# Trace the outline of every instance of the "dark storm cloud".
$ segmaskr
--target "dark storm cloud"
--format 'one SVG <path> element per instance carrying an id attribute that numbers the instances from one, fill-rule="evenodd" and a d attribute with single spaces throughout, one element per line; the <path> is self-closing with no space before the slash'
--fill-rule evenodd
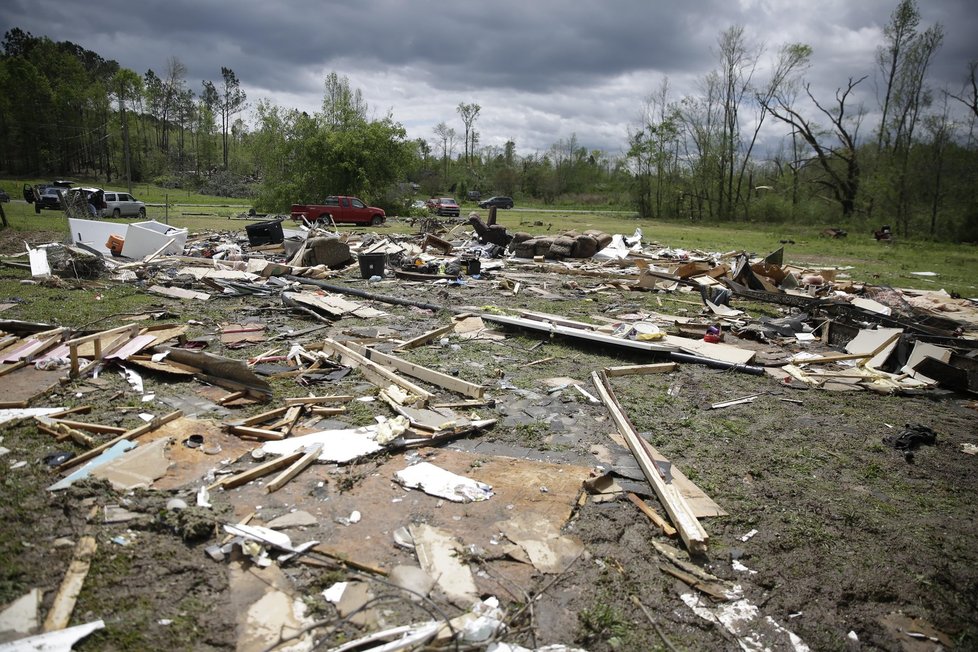
<path id="1" fill-rule="evenodd" d="M 484 107 L 477 126 L 486 145 L 500 146 L 510 137 L 522 148 L 541 150 L 575 133 L 583 145 L 613 152 L 622 150 L 629 125 L 637 121 L 644 99 L 666 74 L 670 78 L 673 100 L 698 92 L 696 81 L 716 65 L 717 35 L 732 24 L 743 25 L 750 40 L 767 46 L 757 75 L 759 80 L 780 43 L 799 41 L 811 44 L 816 51 L 808 77 L 817 96 L 829 99 L 848 77 L 872 76 L 860 88 L 857 100 L 875 109 L 874 51 L 897 0 L 690 0 L 681 3 L 647 0 L 574 1 L 542 0 L 505 0 L 482 2 L 461 0 L 257 1 L 126 1 L 14 0 L 0 18 L 0 30 L 18 26 L 36 35 L 75 42 L 142 74 L 150 68 L 162 75 L 172 56 L 187 66 L 187 86 L 199 91 L 201 79 L 218 80 L 221 66 L 233 68 L 253 102 L 261 98 L 315 112 L 321 104 L 323 76 L 333 70 L 348 76 L 379 115 L 391 110 L 413 136 L 431 138 L 431 127 L 442 120 L 461 129 L 454 107 L 460 102 L 477 102 Z M 972 37 L 978 27 L 978 12 L 972 11 L 972 0 L 919 1 L 922 28 L 939 21 L 945 26 L 945 43 L 932 64 L 931 87 L 959 89 L 969 59 L 978 58 Z"/>
<path id="2" fill-rule="evenodd" d="M 323 3 L 310 1 L 214 3 L 189 1 L 133 3 L 120 0 L 101 0 L 83 5 L 63 0 L 39 0 L 27 6 L 21 3 L 3 17 L 9 26 L 18 25 L 38 35 L 79 43 L 138 71 L 162 68 L 169 56 L 179 57 L 197 77 L 222 65 L 245 68 L 252 83 L 272 89 L 289 87 L 292 67 L 320 64 L 343 56 L 355 59 L 365 67 L 410 66 L 426 71 L 424 81 L 441 83 L 450 88 L 465 88 L 477 85 L 542 92 L 564 85 L 586 85 L 599 78 L 641 68 L 692 69 L 708 55 L 688 37 L 694 17 L 638 0 L 608 3 L 520 2 L 471 3 L 461 2 L 388 2 Z"/>

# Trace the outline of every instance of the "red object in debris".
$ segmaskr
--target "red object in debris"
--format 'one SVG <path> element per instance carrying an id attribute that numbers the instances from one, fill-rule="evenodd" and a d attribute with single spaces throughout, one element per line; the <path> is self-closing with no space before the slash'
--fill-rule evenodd
<path id="1" fill-rule="evenodd" d="M 721 328 L 716 325 L 710 325 L 706 331 L 703 340 L 709 343 L 720 343 L 724 337 Z"/>

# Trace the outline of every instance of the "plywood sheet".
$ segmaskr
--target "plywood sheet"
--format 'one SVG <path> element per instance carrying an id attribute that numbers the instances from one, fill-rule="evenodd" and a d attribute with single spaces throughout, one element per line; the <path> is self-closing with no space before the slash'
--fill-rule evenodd
<path id="1" fill-rule="evenodd" d="M 687 353 L 734 364 L 747 364 L 752 361 L 757 352 L 726 344 L 717 344 L 689 338 L 685 338 L 671 335 L 666 335 L 664 342 Z"/>
<path id="2" fill-rule="evenodd" d="M 221 460 L 238 458 L 257 447 L 257 443 L 243 440 L 222 430 L 221 423 L 213 420 L 188 418 L 177 419 L 166 424 L 141 439 L 145 443 L 163 438 L 172 438 L 173 444 L 166 453 L 171 464 L 165 475 L 153 483 L 154 489 L 169 490 L 202 484 L 202 479 L 208 471 L 219 466 Z M 192 434 L 202 435 L 205 444 L 196 448 L 188 448 L 183 442 Z"/>
<path id="3" fill-rule="evenodd" d="M 22 401 L 29 401 L 34 398 L 42 395 L 59 385 L 59 378 L 67 372 L 60 370 L 49 370 L 45 371 L 39 370 L 32 366 L 27 366 L 0 377 L 0 395 L 5 403 L 14 403 Z"/>
<path id="4" fill-rule="evenodd" d="M 398 455 L 375 467 L 365 464 L 353 469 L 334 470 L 331 465 L 315 465 L 305 470 L 279 491 L 269 495 L 255 485 L 241 487 L 227 492 L 237 514 L 243 516 L 261 505 L 269 520 L 297 505 L 317 517 L 320 527 L 306 529 L 303 538 L 292 542 L 316 539 L 326 548 L 358 562 L 389 569 L 399 564 L 412 563 L 414 554 L 394 545 L 393 531 L 420 522 L 448 531 L 465 545 L 474 544 L 487 551 L 490 556 L 501 556 L 508 543 L 499 533 L 499 524 L 519 514 L 547 523 L 558 531 L 570 516 L 585 480 L 591 471 L 588 467 L 554 464 L 519 459 L 483 456 L 447 449 L 421 449 L 414 453 L 445 469 L 491 485 L 495 494 L 488 500 L 475 503 L 453 503 L 413 490 L 408 490 L 393 482 L 394 473 L 408 466 L 404 456 Z M 527 577 L 534 572 L 533 566 L 503 560 L 494 561 L 510 578 Z M 336 518 L 349 516 L 355 510 L 361 513 L 361 521 L 346 527 L 336 526 Z M 349 476 L 357 478 L 355 487 L 341 492 L 342 478 Z M 476 578 L 482 590 L 483 578 Z"/>
<path id="5" fill-rule="evenodd" d="M 902 328 L 880 328 L 875 330 L 863 329 L 845 346 L 846 353 L 855 354 L 871 353 L 881 346 L 885 341 L 895 335 L 903 332 Z M 897 345 L 898 339 L 897 338 L 867 362 L 866 366 L 877 368 L 885 362 Z"/>

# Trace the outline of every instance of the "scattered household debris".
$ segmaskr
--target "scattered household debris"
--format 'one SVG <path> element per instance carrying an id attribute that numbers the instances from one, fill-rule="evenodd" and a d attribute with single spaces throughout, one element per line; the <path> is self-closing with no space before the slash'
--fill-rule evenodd
<path id="1" fill-rule="evenodd" d="M 487 500 L 493 496 L 492 488 L 484 483 L 446 471 L 428 462 L 420 462 L 395 473 L 395 479 L 405 487 L 421 489 L 426 493 L 456 502 L 473 502 Z"/>
<path id="2" fill-rule="evenodd" d="M 700 616 L 721 626 L 744 649 L 809 649 L 801 640 L 745 599 L 737 589 L 699 566 L 711 542 L 702 520 L 727 513 L 637 432 L 613 390 L 615 379 L 676 372 L 688 363 L 758 376 L 765 389 L 718 391 L 710 409 L 757 410 L 786 387 L 902 394 L 937 390 L 978 392 L 978 308 L 942 293 L 880 288 L 854 282 L 839 269 L 786 264 L 783 248 L 764 256 L 671 249 L 644 242 L 640 229 L 630 236 L 592 231 L 535 236 L 474 217 L 450 230 L 429 222 L 414 236 L 339 235 L 314 224 L 292 232 L 273 219 L 239 234 L 193 235 L 152 221 L 126 225 L 70 219 L 73 244 L 30 249 L 31 276 L 104 280 L 158 295 L 156 301 L 194 311 L 193 302 L 253 296 L 256 310 L 210 323 L 128 324 L 98 331 L 0 320 L 0 427 L 29 419 L 53 444 L 51 491 L 62 491 L 86 478 L 105 479 L 120 496 L 135 489 L 173 493 L 160 511 L 206 540 L 223 523 L 222 538 L 206 547 L 206 557 L 227 565 L 242 649 L 263 649 L 287 642 L 310 646 L 316 627 L 280 567 L 291 563 L 340 569 L 358 575 L 327 591 L 340 616 L 366 632 L 335 649 L 405 649 L 429 643 L 491 643 L 489 650 L 524 650 L 504 642 L 506 613 L 492 594 L 514 603 L 532 598 L 519 590 L 534 576 L 559 576 L 581 562 L 599 562 L 566 527 L 578 506 L 615 501 L 642 512 L 662 535 L 680 540 L 686 552 L 652 539 L 662 572 L 697 590 L 681 599 Z M 632 456 L 600 469 L 454 450 L 445 443 L 479 435 L 502 420 L 507 428 L 562 418 L 560 402 L 602 411 L 614 426 L 609 445 Z M 438 351 L 476 344 L 505 349 L 514 327 L 543 342 L 562 337 L 573 347 L 597 346 L 640 358 L 642 363 L 583 370 L 530 389 L 509 384 L 503 365 L 482 384 L 466 380 L 466 369 L 437 364 Z M 39 406 L 46 394 L 65 385 L 104 393 L 105 375 L 125 374 L 121 396 L 145 406 L 143 424 L 86 419 L 80 410 Z M 456 303 L 446 289 L 468 288 L 553 301 L 604 293 L 628 306 L 599 315 L 565 315 Z M 82 537 L 43 627 L 78 639 L 102 626 L 102 621 L 64 630 L 96 549 L 93 536 Z M 386 579 L 412 601 L 453 605 L 452 618 L 390 626 L 366 577 Z M 34 591 L 0 614 L 0 628 L 24 637 L 36 632 L 41 599 Z M 911 425 L 884 441 L 913 461 L 914 450 L 937 439 L 930 426 Z M 171 381 L 187 383 L 189 397 L 168 397 L 172 411 L 155 410 L 154 385 Z M 147 516 L 121 500 L 103 510 L 103 525 L 131 522 Z M 406 306 L 428 320 L 412 330 L 392 321 L 384 305 Z M 753 318 L 739 298 L 776 304 L 782 316 Z M 276 331 L 276 311 L 313 322 L 308 329 Z M 685 314 L 667 315 L 648 308 L 665 296 L 684 306 Z M 425 302 L 394 296 L 401 283 L 425 288 Z M 351 378 L 360 382 L 342 395 L 324 387 Z M 277 389 L 285 382 L 300 386 L 299 395 L 283 398 Z M 217 517 L 219 504 L 232 504 L 235 517 Z M 237 352 L 230 358 L 203 349 L 210 345 Z M 543 395 L 552 402 L 545 408 L 523 399 Z M 555 357 L 537 353 L 531 365 L 545 365 Z M 417 559 L 393 565 L 393 552 Z M 132 546 L 129 535 L 104 540 Z M 191 324 L 205 335 L 187 339 Z M 594 394 L 582 382 L 590 371 Z M 734 571 L 754 573 L 738 561 Z M 415 357 L 422 346 L 433 355 Z"/>

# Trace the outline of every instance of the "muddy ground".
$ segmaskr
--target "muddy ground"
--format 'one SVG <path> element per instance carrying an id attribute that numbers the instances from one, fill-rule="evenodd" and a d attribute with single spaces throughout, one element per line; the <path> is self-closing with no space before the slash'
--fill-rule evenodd
<path id="1" fill-rule="evenodd" d="M 974 398 L 940 391 L 903 396 L 797 389 L 773 379 L 682 363 L 676 372 L 613 379 L 619 401 L 637 429 L 730 515 L 702 520 L 709 537 L 709 552 L 692 562 L 735 586 L 752 605 L 816 650 L 978 648 L 978 574 L 976 457 L 962 452 L 965 443 L 978 443 Z M 0 604 L 7 604 L 35 586 L 44 590 L 46 610 L 68 567 L 75 542 L 87 533 L 96 536 L 98 549 L 72 618 L 72 625 L 104 618 L 107 627 L 75 646 L 79 650 L 232 650 L 238 643 L 237 623 L 247 606 L 231 588 L 236 576 L 250 567 L 213 561 L 203 550 L 223 537 L 217 526 L 256 511 L 256 524 L 298 508 L 321 516 L 319 524 L 293 533 L 293 541 L 320 539 L 356 561 L 386 568 L 415 561 L 414 554 L 379 535 L 411 522 L 462 523 L 463 541 L 482 542 L 469 559 L 483 590 L 491 589 L 503 601 L 510 629 L 504 640 L 531 648 L 560 643 L 591 650 L 738 650 L 743 642 L 695 613 L 681 596 L 697 592 L 661 569 L 670 565 L 651 542 L 683 547 L 664 536 L 624 497 L 599 503 L 569 491 L 563 533 L 579 537 L 587 550 L 560 573 L 540 574 L 527 564 L 495 559 L 477 513 L 484 503 L 460 507 L 417 492 L 394 492 L 406 505 L 387 500 L 393 486 L 386 473 L 404 454 L 376 455 L 353 465 L 313 465 L 276 495 L 252 486 L 212 495 L 213 510 L 166 511 L 166 500 L 177 494 L 191 501 L 199 481 L 180 488 L 120 495 L 94 480 L 54 495 L 44 489 L 53 479 L 42 459 L 51 452 L 70 448 L 24 422 L 1 431 L 7 454 L 0 465 Z M 593 395 L 590 372 L 604 367 L 652 361 L 644 357 L 508 330 L 502 341 L 447 339 L 401 354 L 412 361 L 486 386 L 495 406 L 477 408 L 477 417 L 498 419 L 495 427 L 421 454 L 492 484 L 488 470 L 512 457 L 546 463 L 535 483 L 513 488 L 513 503 L 492 506 L 502 510 L 554 497 L 561 472 L 633 467 L 606 409 L 570 386 L 551 392 L 544 379 L 569 376 Z M 696 315 L 694 297 L 610 290 L 584 294 L 601 281 L 521 270 L 561 300 L 501 291 L 495 279 L 470 280 L 463 286 L 435 286 L 392 280 L 369 286 L 352 267 L 336 281 L 352 287 L 459 309 L 465 306 L 534 309 L 586 321 L 642 311 Z M 262 321 L 270 337 L 316 324 L 307 317 L 284 310 L 277 297 L 215 298 L 205 304 L 131 294 L 126 312 L 169 312 L 172 323 L 196 322 L 189 335 L 210 340 L 208 351 L 241 359 L 273 347 L 268 342 L 230 351 L 212 336 L 220 322 Z M 364 633 L 354 623 L 338 623 L 336 611 L 319 593 L 338 579 L 365 578 L 380 599 L 377 618 L 387 627 L 427 619 L 432 610 L 390 590 L 373 576 L 342 567 L 294 563 L 282 567 L 291 589 L 326 626 L 317 631 L 324 650 Z M 123 379 L 108 371 L 97 384 L 82 379 L 59 388 L 33 405 L 94 405 L 88 421 L 133 428 L 139 411 L 168 412 L 167 398 L 214 396 L 199 383 L 145 375 L 156 400 L 144 404 Z M 369 321 L 347 317 L 295 342 L 317 343 L 326 335 L 411 337 L 450 322 L 450 314 L 371 302 L 389 316 Z M 28 299 L 2 313 L 5 319 L 36 314 L 38 303 L 62 303 L 50 321 L 74 326 L 72 304 L 117 292 L 108 281 L 88 281 L 69 288 L 32 288 Z M 376 391 L 355 372 L 338 382 L 305 388 L 290 380 L 274 380 L 275 400 L 308 393 L 369 395 Z M 920 448 L 910 462 L 883 441 L 913 422 L 937 431 L 937 444 Z M 360 403 L 318 428 L 372 423 L 375 415 L 393 416 L 381 402 Z M 269 405 L 204 410 L 198 418 L 218 420 L 259 412 Z M 117 525 L 103 522 L 105 504 L 119 504 L 142 516 Z M 771 359 L 788 355 L 794 345 L 744 343 Z M 4 296 L 15 295 L 24 271 L 0 270 Z M 780 314 L 774 306 L 733 301 L 754 316 Z M 758 393 L 755 402 L 711 411 L 712 403 Z M 344 526 L 335 519 L 353 509 L 363 512 L 363 523 Z M 771 649 L 794 649 L 785 636 L 764 639 Z M 462 610 L 442 601 L 437 606 L 452 617 Z M 647 487 L 647 503 L 665 513 Z M 459 396 L 433 388 L 441 401 Z M 106 319 L 98 328 L 119 325 L 120 319 Z M 237 466 L 252 464 L 245 453 Z M 106 300 L 108 312 L 122 309 Z"/>

